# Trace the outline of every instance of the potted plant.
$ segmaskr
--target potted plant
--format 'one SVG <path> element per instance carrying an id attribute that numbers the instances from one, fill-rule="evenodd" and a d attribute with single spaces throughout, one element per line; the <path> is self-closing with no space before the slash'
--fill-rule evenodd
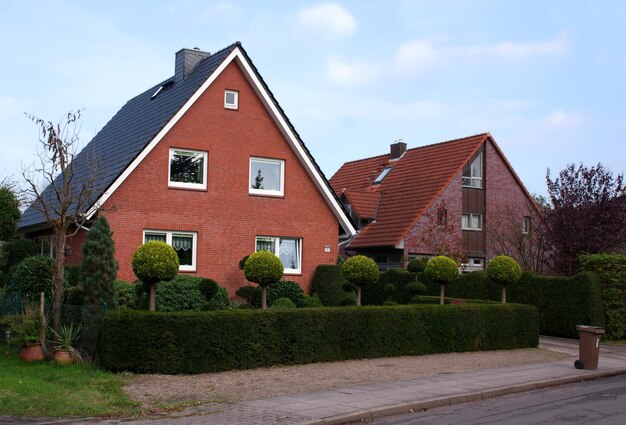
<path id="1" fill-rule="evenodd" d="M 45 360 L 45 356 L 41 345 L 40 332 L 41 327 L 39 321 L 34 312 L 30 311 L 25 314 L 16 314 L 4 316 L 0 322 L 0 327 L 4 328 L 8 333 L 9 337 L 9 346 L 16 347 L 20 347 L 20 352 L 19 356 L 22 361 L 30 362 Z"/>
<path id="2" fill-rule="evenodd" d="M 54 358 L 57 363 L 62 364 L 70 364 L 82 361 L 82 357 L 79 351 L 73 346 L 80 336 L 81 326 L 74 326 L 74 324 L 60 326 L 58 331 L 51 329 L 50 330 L 53 337 L 52 343 L 55 347 L 55 351 Z"/>

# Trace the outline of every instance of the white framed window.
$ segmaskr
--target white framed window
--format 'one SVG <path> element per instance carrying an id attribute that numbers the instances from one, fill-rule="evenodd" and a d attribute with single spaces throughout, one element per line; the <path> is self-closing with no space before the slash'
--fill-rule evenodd
<path id="1" fill-rule="evenodd" d="M 255 194 L 277 196 L 284 196 L 284 160 L 269 159 L 265 158 L 251 157 L 250 160 L 249 187 L 249 194 Z"/>
<path id="2" fill-rule="evenodd" d="M 469 213 L 462 213 L 462 230 L 467 230 L 478 231 L 482 230 L 483 218 L 483 214 Z"/>
<path id="3" fill-rule="evenodd" d="M 143 237 L 144 243 L 152 241 L 157 241 L 164 242 L 173 247 L 177 254 L 179 259 L 179 271 L 196 271 L 197 241 L 197 232 L 191 232 L 168 231 L 156 230 L 143 230 Z"/>
<path id="4" fill-rule="evenodd" d="M 479 271 L 484 270 L 484 259 L 482 258 L 468 258 L 466 263 L 462 264 L 463 273 L 464 272 Z"/>
<path id="5" fill-rule="evenodd" d="M 171 148 L 169 152 L 169 157 L 168 186 L 172 187 L 194 189 L 207 189 L 207 151 L 201 151 Z"/>
<path id="6" fill-rule="evenodd" d="M 524 216 L 523 221 L 523 234 L 527 234 L 530 232 L 531 218 L 530 216 Z"/>
<path id="7" fill-rule="evenodd" d="M 54 258 L 54 246 L 52 242 L 52 236 L 50 235 L 36 237 L 32 240 L 39 245 L 40 251 L 40 255 L 45 256 L 49 256 L 50 258 Z"/>
<path id="8" fill-rule="evenodd" d="M 471 163 L 467 170 L 463 172 L 462 181 L 462 187 L 482 188 L 483 166 L 482 153 L 480 153 Z"/>
<path id="9" fill-rule="evenodd" d="M 266 236 L 257 236 L 255 242 L 256 246 L 255 251 L 268 251 L 273 253 L 278 257 L 279 257 L 283 265 L 285 274 L 301 274 L 302 252 L 302 239 L 298 238 L 289 238 Z"/>
<path id="10" fill-rule="evenodd" d="M 225 90 L 224 101 L 224 107 L 227 109 L 232 109 L 237 110 L 238 108 L 238 91 L 232 90 Z"/>

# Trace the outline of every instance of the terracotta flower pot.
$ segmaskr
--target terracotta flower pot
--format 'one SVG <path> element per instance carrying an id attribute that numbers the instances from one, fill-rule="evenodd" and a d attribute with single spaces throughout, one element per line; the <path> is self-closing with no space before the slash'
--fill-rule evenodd
<path id="1" fill-rule="evenodd" d="M 66 350 L 56 350 L 54 356 L 55 362 L 59 364 L 65 365 L 74 363 L 74 358 L 70 352 Z"/>
<path id="2" fill-rule="evenodd" d="M 21 349 L 19 356 L 22 361 L 26 362 L 30 362 L 41 361 L 45 360 L 45 356 L 42 347 L 40 343 L 31 343 L 33 344 L 28 344 Z"/>

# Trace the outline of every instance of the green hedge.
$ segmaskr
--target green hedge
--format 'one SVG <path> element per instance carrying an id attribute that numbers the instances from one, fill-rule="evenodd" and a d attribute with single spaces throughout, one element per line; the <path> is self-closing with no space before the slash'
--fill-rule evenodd
<path id="1" fill-rule="evenodd" d="M 538 314 L 534 307 L 514 304 L 498 305 L 425 305 L 382 307 L 362 307 L 271 310 L 240 310 L 217 312 L 156 313 L 125 310 L 113 312 L 105 318 L 100 337 L 97 354 L 101 367 L 114 371 L 130 371 L 146 373 L 199 373 L 272 366 L 280 364 L 296 364 L 351 359 L 452 352 L 533 347 L 538 344 Z"/>
<path id="2" fill-rule="evenodd" d="M 608 339 L 623 339 L 626 335 L 626 255 L 622 254 L 616 254 L 600 253 L 598 254 L 590 254 L 580 255 L 578 258 L 582 270 L 595 272 L 598 274 L 602 288 L 604 315 L 606 330 L 606 335 Z"/>
<path id="3" fill-rule="evenodd" d="M 544 335 L 577 338 L 578 334 L 575 327 L 580 324 L 604 326 L 601 287 L 596 274 L 587 272 L 571 277 L 544 276 L 524 271 L 520 280 L 514 284 L 507 286 L 507 297 L 510 302 L 533 305 L 538 308 L 540 320 L 540 333 Z M 499 301 L 501 296 L 501 286 L 491 281 L 485 272 L 473 272 L 462 275 L 446 286 L 446 296 L 452 298 L 477 299 Z M 422 281 L 427 287 L 427 294 L 435 296 L 439 293 L 439 285 L 431 281 L 423 273 L 418 273 L 418 280 Z"/>
<path id="4" fill-rule="evenodd" d="M 342 285 L 344 280 L 341 274 L 341 265 L 319 265 L 316 269 L 312 282 L 310 295 L 317 295 L 324 306 L 340 306 L 342 301 L 346 299 L 356 300 L 356 296 L 353 291 L 347 292 L 343 290 Z"/>

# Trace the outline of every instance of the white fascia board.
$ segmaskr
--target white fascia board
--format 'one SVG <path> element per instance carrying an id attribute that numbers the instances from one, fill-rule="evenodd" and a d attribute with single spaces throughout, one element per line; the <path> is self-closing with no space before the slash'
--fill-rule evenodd
<path id="1" fill-rule="evenodd" d="M 277 124 L 283 135 L 290 144 L 292 148 L 314 182 L 316 186 L 328 204 L 344 230 L 349 235 L 356 235 L 356 230 L 336 200 L 335 196 L 330 191 L 330 189 L 308 155 L 287 123 L 285 118 L 278 108 L 252 68 L 250 64 L 242 53 L 236 48 L 237 56 L 236 54 L 237 62 L 255 91 L 260 97 L 272 117 Z"/>
<path id="2" fill-rule="evenodd" d="M 92 217 L 100 206 L 104 204 L 115 191 L 137 167 L 206 90 L 219 76 L 235 58 L 239 66 L 257 94 L 262 100 L 265 106 L 298 157 L 338 220 L 344 231 L 350 235 L 355 235 L 356 231 L 331 192 L 329 188 L 300 143 L 276 105 L 263 85 L 240 49 L 236 47 L 229 55 L 157 135 L 133 161 L 98 200 L 87 213 L 88 218 Z"/>
<path id="3" fill-rule="evenodd" d="M 141 152 L 95 203 L 86 214 L 89 220 L 97 211 L 109 198 L 156 146 L 198 99 L 232 61 L 240 49 L 236 48 L 229 55 L 202 85 L 155 137 Z"/>

